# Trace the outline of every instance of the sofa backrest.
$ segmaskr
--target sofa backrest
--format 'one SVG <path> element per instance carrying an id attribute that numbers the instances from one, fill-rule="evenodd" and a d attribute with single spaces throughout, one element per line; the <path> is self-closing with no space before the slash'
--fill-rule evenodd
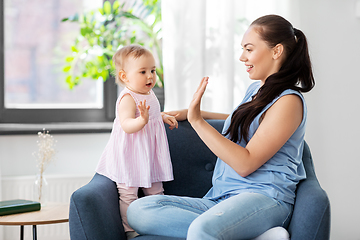
<path id="1" fill-rule="evenodd" d="M 174 181 L 164 183 L 165 194 L 172 195 L 198 197 L 203 197 L 212 185 L 211 181 L 213 172 L 216 162 L 216 157 L 201 140 L 188 121 L 181 121 L 179 125 L 178 129 L 171 130 L 165 125 L 168 139 L 174 174 Z M 308 179 L 316 178 L 310 150 L 306 142 L 304 144 L 303 159 Z M 209 124 L 215 128 L 220 132 L 222 131 L 224 120 L 207 120 Z"/>
<path id="2" fill-rule="evenodd" d="M 211 180 L 216 161 L 216 157 L 201 140 L 188 121 L 181 121 L 177 129 L 170 130 L 166 124 L 166 128 L 174 174 L 174 180 L 169 182 L 164 182 L 165 194 L 170 195 L 197 197 L 203 197 L 212 185 Z M 224 121 L 222 120 L 208 120 L 208 122 L 220 132 L 222 129 Z"/>

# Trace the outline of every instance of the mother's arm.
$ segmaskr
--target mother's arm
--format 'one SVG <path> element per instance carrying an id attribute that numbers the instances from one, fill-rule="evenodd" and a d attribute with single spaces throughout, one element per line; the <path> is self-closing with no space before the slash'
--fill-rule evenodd
<path id="1" fill-rule="evenodd" d="M 197 90 L 189 107 L 187 116 L 188 120 L 199 136 L 212 152 L 234 169 L 237 173 L 243 177 L 247 176 L 256 170 L 272 157 L 285 143 L 295 131 L 302 121 L 302 101 L 297 95 L 287 95 L 282 97 L 268 109 L 263 120 L 254 135 L 250 140 L 245 148 L 242 147 L 226 138 L 207 123 L 202 116 L 200 109 L 201 99 L 206 89 L 208 81 L 208 77 L 204 77 Z"/>
<path id="2" fill-rule="evenodd" d="M 229 115 L 230 114 L 224 113 L 220 113 L 204 111 L 201 111 L 201 117 L 205 119 L 220 119 L 225 120 Z M 166 112 L 164 113 L 175 117 L 177 121 L 185 121 L 187 118 L 188 109 L 183 109 L 179 110 Z"/>
<path id="3" fill-rule="evenodd" d="M 201 114 L 202 118 L 207 119 L 219 119 L 226 120 L 226 119 L 229 115 L 230 114 L 212 112 L 206 111 L 201 111 Z M 167 114 L 175 117 L 177 121 L 183 121 L 187 119 L 188 109 L 181 109 L 183 110 L 172 111 L 164 112 Z"/>

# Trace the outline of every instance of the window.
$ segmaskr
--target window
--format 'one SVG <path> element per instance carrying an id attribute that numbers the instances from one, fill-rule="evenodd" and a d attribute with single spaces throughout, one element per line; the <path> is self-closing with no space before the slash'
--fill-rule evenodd
<path id="1" fill-rule="evenodd" d="M 68 22 L 62 23 L 61 19 L 88 8 L 96 8 L 102 5 L 102 0 L 68 0 L 64 1 L 50 0 L 27 1 L 21 0 L 3 0 L 0 12 L 0 46 L 1 50 L 0 67 L 0 123 L 43 123 L 66 122 L 105 122 L 114 120 L 114 111 L 117 94 L 117 87 L 113 80 L 104 81 L 84 80 L 82 84 L 69 91 L 62 70 L 65 57 L 70 51 L 70 47 L 78 31 L 76 24 Z"/>

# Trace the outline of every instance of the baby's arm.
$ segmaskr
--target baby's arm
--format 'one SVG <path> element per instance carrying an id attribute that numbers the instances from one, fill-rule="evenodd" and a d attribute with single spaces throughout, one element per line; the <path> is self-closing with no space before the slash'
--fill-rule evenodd
<path id="1" fill-rule="evenodd" d="M 148 122 L 149 116 L 149 112 L 150 106 L 146 106 L 146 99 L 143 103 L 142 101 L 137 107 L 134 100 L 130 95 L 126 94 L 121 100 L 118 107 L 118 111 L 120 118 L 119 116 L 121 126 L 124 131 L 129 134 L 137 132 L 143 128 Z M 136 109 L 138 108 L 140 112 L 140 116 L 136 118 L 135 117 Z"/>

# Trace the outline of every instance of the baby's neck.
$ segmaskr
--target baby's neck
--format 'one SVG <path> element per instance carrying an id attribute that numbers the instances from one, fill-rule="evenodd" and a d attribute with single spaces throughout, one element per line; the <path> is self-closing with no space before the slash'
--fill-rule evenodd
<path id="1" fill-rule="evenodd" d="M 150 91 L 146 93 L 142 93 L 135 90 L 128 86 L 125 87 L 127 88 L 131 91 L 138 94 L 145 95 L 149 95 L 150 93 Z"/>

